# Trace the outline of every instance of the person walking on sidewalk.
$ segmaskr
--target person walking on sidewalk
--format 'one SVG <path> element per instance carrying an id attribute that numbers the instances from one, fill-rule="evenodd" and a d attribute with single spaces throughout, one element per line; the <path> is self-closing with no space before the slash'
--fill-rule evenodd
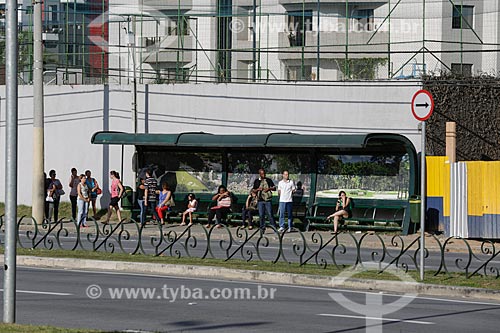
<path id="1" fill-rule="evenodd" d="M 77 193 L 78 197 L 77 201 L 78 207 L 78 213 L 77 226 L 82 227 L 87 227 L 86 221 L 88 213 L 89 204 L 90 200 L 89 195 L 89 190 L 86 183 L 86 177 L 83 173 L 79 177 L 80 182 L 77 186 Z"/>
<path id="2" fill-rule="evenodd" d="M 257 194 L 258 198 L 258 207 L 260 222 L 260 229 L 264 232 L 266 227 L 265 220 L 265 215 L 267 214 L 270 224 L 276 229 L 276 224 L 274 220 L 272 208 L 272 191 L 276 190 L 276 187 L 271 179 L 266 177 L 265 171 L 262 167 L 259 171 L 259 177 L 254 182 L 253 191 Z"/>
<path id="3" fill-rule="evenodd" d="M 285 217 L 285 211 L 288 218 L 288 232 L 292 232 L 293 222 L 293 200 L 292 196 L 296 188 L 294 182 L 289 179 L 289 173 L 285 170 L 283 173 L 283 178 L 278 184 L 279 206 L 279 226 L 280 224 L 279 232 L 285 231 L 285 223 L 284 225 Z"/>
<path id="4" fill-rule="evenodd" d="M 121 183 L 119 173 L 116 171 L 110 171 L 110 177 L 112 181 L 110 188 L 111 198 L 106 219 L 102 224 L 108 224 L 114 209 L 116 212 L 119 222 L 121 222 L 121 214 L 119 206 L 119 201 L 122 196 L 124 192 L 123 186 Z"/>

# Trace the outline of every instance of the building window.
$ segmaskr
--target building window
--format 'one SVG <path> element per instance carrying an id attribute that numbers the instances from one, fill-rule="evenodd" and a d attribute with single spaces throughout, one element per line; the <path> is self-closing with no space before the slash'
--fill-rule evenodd
<path id="1" fill-rule="evenodd" d="M 472 29 L 473 25 L 473 18 L 474 6 L 465 6 L 456 5 L 453 6 L 452 25 L 452 29 Z M 460 15 L 460 11 L 462 12 L 462 16 Z"/>
<path id="2" fill-rule="evenodd" d="M 312 11 L 293 11 L 288 13 L 288 25 L 290 46 L 306 46 L 305 38 L 306 36 L 304 32 L 308 31 L 312 31 Z"/>
<path id="3" fill-rule="evenodd" d="M 58 16 L 57 5 L 49 5 L 49 9 L 51 14 L 51 20 L 52 24 L 57 24 L 58 22 Z"/>
<path id="4" fill-rule="evenodd" d="M 363 10 L 358 10 L 354 11 L 353 17 L 354 23 L 354 30 L 357 31 L 373 31 L 374 29 L 374 10 L 372 9 L 361 9 Z"/>
<path id="5" fill-rule="evenodd" d="M 472 64 L 468 64 L 452 63 L 451 66 L 451 72 L 456 75 L 467 77 L 473 76 L 472 75 Z"/>
<path id="6" fill-rule="evenodd" d="M 161 42 L 161 37 L 144 37 L 145 45 L 146 47 L 155 46 L 160 46 Z"/>
<path id="7" fill-rule="evenodd" d="M 177 17 L 173 17 L 169 23 L 168 30 L 168 35 L 173 36 L 171 35 L 175 35 L 180 36 L 178 35 L 186 36 L 190 34 L 189 17 L 187 16 L 182 16 L 181 18 Z"/>
<path id="8" fill-rule="evenodd" d="M 286 73 L 287 81 L 308 81 L 312 80 L 312 66 L 308 65 L 303 65 L 305 66 L 287 66 L 286 69 Z"/>

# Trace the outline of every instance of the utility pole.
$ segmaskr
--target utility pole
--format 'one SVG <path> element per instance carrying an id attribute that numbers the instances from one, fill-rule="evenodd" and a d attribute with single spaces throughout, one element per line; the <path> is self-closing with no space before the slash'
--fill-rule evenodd
<path id="1" fill-rule="evenodd" d="M 5 242 L 4 265 L 3 308 L 3 323 L 15 323 L 16 298 L 16 251 L 17 229 L 17 172 L 18 128 L 18 89 L 17 85 L 18 53 L 18 17 L 17 0 L 8 0 L 6 3 L 6 49 L 5 53 L 6 61 L 6 130 L 5 153 Z"/>
<path id="2" fill-rule="evenodd" d="M 257 9 L 256 0 L 253 0 L 253 6 L 252 27 L 252 52 L 253 50 L 252 57 L 253 68 L 252 71 L 252 81 L 254 82 L 256 81 L 257 73 L 257 59 L 256 54 L 257 42 L 256 40 L 257 34 L 256 28 L 257 30 Z"/>
<path id="3" fill-rule="evenodd" d="M 321 29 L 320 20 L 320 15 L 321 5 L 320 0 L 318 0 L 317 3 L 317 60 L 316 65 L 317 69 L 316 80 L 319 81 L 320 79 L 320 61 L 321 63 L 320 54 L 320 27 Z"/>
<path id="4" fill-rule="evenodd" d="M 134 15 L 131 19 L 131 23 L 132 27 L 129 26 L 127 33 L 127 45 L 129 50 L 129 54 L 131 58 L 132 68 L 131 75 L 132 73 L 132 99 L 131 106 L 133 129 L 133 133 L 136 134 L 138 130 L 137 111 L 137 82 L 136 63 L 135 40 L 135 35 L 136 19 Z"/>
<path id="5" fill-rule="evenodd" d="M 32 216 L 37 223 L 42 223 L 44 218 L 45 204 L 45 191 L 44 184 L 45 180 L 43 175 L 44 171 L 44 112 L 43 89 L 43 56 L 42 33 L 42 1 L 36 0 L 34 3 L 34 30 L 33 40 L 34 56 L 33 60 L 34 64 L 33 71 L 33 139 L 33 163 L 32 202 Z"/>
<path id="6" fill-rule="evenodd" d="M 136 17 L 132 15 L 131 24 L 132 22 L 132 27 L 129 26 L 129 29 L 127 33 L 128 40 L 128 44 L 129 52 L 131 56 L 133 69 L 132 72 L 132 100 L 131 107 L 133 127 L 133 133 L 136 134 L 138 133 L 138 124 L 137 101 L 137 75 L 136 71 L 137 67 L 136 62 L 135 38 L 136 24 Z M 134 183 L 138 182 L 137 181 L 137 168 L 135 168 L 136 172 L 134 179 Z M 133 192 L 133 200 L 135 203 L 136 197 L 136 192 Z M 134 147 L 134 156 L 137 152 L 135 145 Z M 122 164 L 123 162 L 123 147 L 122 145 Z M 123 169 L 122 174 L 123 176 Z"/>

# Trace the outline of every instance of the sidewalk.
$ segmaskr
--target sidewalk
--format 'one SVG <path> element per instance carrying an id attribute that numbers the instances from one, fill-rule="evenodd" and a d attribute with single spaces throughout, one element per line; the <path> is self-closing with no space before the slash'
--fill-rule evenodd
<path id="1" fill-rule="evenodd" d="M 419 233 L 406 236 L 400 236 L 396 233 L 392 233 L 388 234 L 379 232 L 376 233 L 372 232 L 365 233 L 357 232 L 342 232 L 338 237 L 339 241 L 347 245 L 351 244 L 354 245 L 354 239 L 358 242 L 362 239 L 361 248 L 379 248 L 382 246 L 381 239 L 386 248 L 400 248 L 402 240 L 405 247 L 408 246 L 417 239 L 421 235 Z M 443 235 L 434 235 L 426 234 L 425 241 L 426 248 L 431 251 L 440 251 L 442 246 L 446 243 L 445 252 L 462 253 L 468 253 L 470 248 L 473 253 L 480 254 L 482 249 L 483 242 L 475 240 L 450 239 L 446 242 L 448 238 Z M 334 235 L 328 231 L 315 231 L 303 232 L 295 231 L 291 233 L 285 233 L 282 240 L 284 244 L 299 244 L 303 242 L 303 238 L 309 244 L 315 239 L 321 238 L 325 242 L 329 240 Z M 221 229 L 214 229 L 209 237 L 213 240 L 228 240 L 230 237 L 228 232 L 231 232 L 234 241 L 241 241 L 257 232 L 253 237 L 254 240 L 260 236 L 257 229 L 250 230 L 246 229 L 239 229 L 235 226 Z M 172 232 L 178 236 L 186 230 L 186 226 L 180 226 L 177 224 L 167 224 L 160 229 L 159 225 L 148 224 L 142 231 L 142 237 L 146 237 L 159 236 L 161 232 L 166 233 Z M 199 224 L 196 224 L 191 227 L 190 234 L 198 239 L 205 239 L 210 230 Z M 123 228 L 130 233 L 131 237 L 137 237 L 139 231 L 138 226 L 131 222 L 123 224 Z M 264 235 L 272 243 L 279 243 L 279 235 L 268 227 Z M 89 222 L 90 228 L 81 229 L 82 234 L 96 233 L 95 226 Z M 34 229 L 33 225 L 27 224 L 22 224 L 19 231 L 24 233 Z M 64 227 L 70 232 L 77 232 L 73 223 L 64 223 Z M 109 230 L 116 227 L 117 223 L 116 221 L 105 227 Z M 102 232 L 104 226 L 99 220 L 97 224 Z M 47 232 L 39 226 L 39 232 Z M 412 247 L 418 247 L 418 241 Z M 241 237 L 237 237 L 239 232 Z"/>

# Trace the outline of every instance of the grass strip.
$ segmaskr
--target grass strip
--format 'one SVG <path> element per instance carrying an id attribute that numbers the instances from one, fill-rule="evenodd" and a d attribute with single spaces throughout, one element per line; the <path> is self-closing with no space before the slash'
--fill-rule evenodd
<path id="1" fill-rule="evenodd" d="M 63 217 L 71 217 L 72 212 L 71 209 L 71 204 L 68 202 L 61 202 L 59 206 L 59 219 Z M 24 205 L 17 205 L 17 217 L 26 216 L 32 216 L 32 207 Z M 104 217 L 108 211 L 105 209 L 97 209 L 97 216 L 100 218 Z M 122 218 L 130 218 L 131 216 L 130 212 L 125 210 L 121 211 Z M 0 202 L 0 215 L 4 215 L 5 211 L 5 204 Z M 112 214 L 112 220 L 116 220 L 116 214 Z M 91 207 L 89 210 L 89 216 L 93 215 Z"/>
<path id="2" fill-rule="evenodd" d="M 0 333 L 31 333 L 35 332 L 40 333 L 83 333 L 102 332 L 102 331 L 86 329 L 75 329 L 65 328 L 50 326 L 28 325 L 16 324 L 10 324 L 0 323 Z"/>
<path id="3" fill-rule="evenodd" d="M 183 257 L 179 258 L 167 256 L 137 255 L 133 255 L 122 253 L 116 253 L 96 252 L 80 250 L 72 251 L 67 250 L 25 249 L 19 248 L 17 251 L 18 255 L 26 255 L 43 257 L 66 258 L 121 261 L 128 262 L 139 262 L 165 264 L 171 264 L 221 267 L 231 269 L 237 269 L 313 275 L 326 276 L 335 276 L 349 267 L 347 266 L 337 268 L 334 264 L 329 264 L 326 269 L 314 264 L 309 264 L 301 266 L 297 263 L 293 263 L 279 262 L 275 263 L 254 259 L 249 262 L 242 260 L 234 259 L 227 261 L 220 259 L 207 259 Z M 427 271 L 423 283 L 450 286 L 456 286 L 500 290 L 500 280 L 495 275 L 489 276 L 476 275 L 468 279 L 464 273 L 441 273 L 434 276 L 435 271 Z M 375 270 L 358 273 L 354 277 L 363 279 L 384 280 L 399 280 L 399 278 L 389 273 L 379 273 Z M 409 271 L 408 273 L 415 281 L 419 281 L 419 272 L 415 271 Z M 3 253 L 3 247 L 0 247 L 0 252 Z"/>

